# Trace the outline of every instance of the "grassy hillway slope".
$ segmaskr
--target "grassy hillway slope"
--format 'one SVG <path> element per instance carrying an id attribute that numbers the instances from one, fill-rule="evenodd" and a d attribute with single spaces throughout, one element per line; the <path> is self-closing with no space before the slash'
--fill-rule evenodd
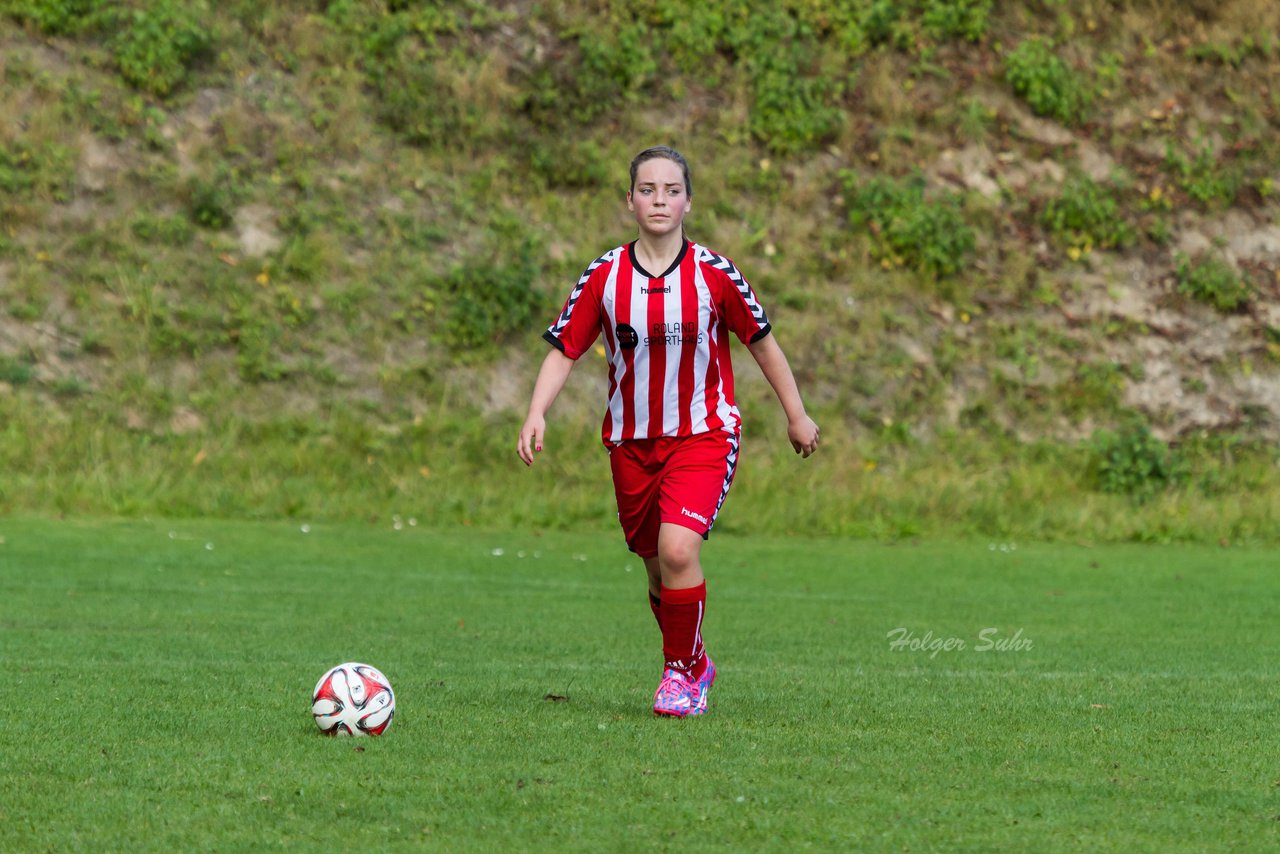
<path id="1" fill-rule="evenodd" d="M 1141 0 L 795 0 L 783 4 L 622 0 L 606 3 L 231 2 L 0 0 L 0 497 L 0 507 L 72 512 L 387 515 L 399 504 L 429 504 L 443 521 L 484 518 L 527 484 L 506 468 L 542 344 L 537 337 L 587 260 L 633 233 L 622 199 L 628 158 L 641 146 L 668 141 L 690 155 L 696 183 L 690 235 L 734 257 L 761 293 L 836 460 L 817 484 L 839 507 L 814 524 L 827 532 L 1022 531 L 1045 536 L 1238 538 L 1269 531 L 1277 494 L 1271 446 L 1280 430 L 1280 7 L 1264 0 L 1169 5 Z M 741 384 L 749 437 L 758 437 L 757 500 L 816 488 L 779 442 L 776 405 L 746 359 Z M 553 435 L 560 448 L 592 443 L 604 378 L 584 364 L 557 405 Z M 594 500 L 599 467 L 559 457 L 552 465 L 565 516 L 524 508 L 540 524 L 609 517 Z M 1063 502 L 1040 522 L 1017 521 L 1025 501 L 1049 504 Z"/>

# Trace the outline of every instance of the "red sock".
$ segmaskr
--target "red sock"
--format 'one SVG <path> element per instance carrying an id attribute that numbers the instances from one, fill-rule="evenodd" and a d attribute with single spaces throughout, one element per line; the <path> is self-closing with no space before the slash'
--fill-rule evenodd
<path id="1" fill-rule="evenodd" d="M 660 611 L 661 599 L 652 593 L 649 593 L 649 601 L 651 610 L 661 631 L 662 625 Z"/>
<path id="2" fill-rule="evenodd" d="M 694 588 L 672 590 L 664 586 L 660 590 L 661 612 L 661 626 L 666 667 L 684 672 L 694 679 L 700 678 L 705 668 L 705 656 L 701 633 L 701 628 L 705 607 L 706 587 L 704 582 Z"/>

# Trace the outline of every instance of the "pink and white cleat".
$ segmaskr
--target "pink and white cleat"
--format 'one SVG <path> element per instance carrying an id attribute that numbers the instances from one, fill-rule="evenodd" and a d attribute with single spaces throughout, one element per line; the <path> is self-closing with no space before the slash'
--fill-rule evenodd
<path id="1" fill-rule="evenodd" d="M 700 715 L 705 713 L 707 709 L 709 688 L 713 685 L 716 678 L 717 671 L 714 663 L 707 654 L 706 659 L 706 665 L 703 675 L 693 683 L 693 689 L 691 695 L 691 704 L 687 715 Z"/>
<path id="2" fill-rule="evenodd" d="M 691 713 L 695 694 L 697 690 L 696 685 L 684 672 L 669 668 L 664 671 L 662 679 L 655 694 L 653 710 L 655 714 L 678 717 L 682 717 Z"/>

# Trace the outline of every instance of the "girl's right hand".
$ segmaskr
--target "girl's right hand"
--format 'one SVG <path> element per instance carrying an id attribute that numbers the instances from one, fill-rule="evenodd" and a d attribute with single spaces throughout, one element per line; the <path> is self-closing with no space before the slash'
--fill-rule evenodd
<path id="1" fill-rule="evenodd" d="M 541 452 L 543 438 L 545 431 L 545 418 L 529 415 L 521 429 L 517 446 L 517 452 L 522 461 L 528 466 L 532 465 L 534 452 Z"/>

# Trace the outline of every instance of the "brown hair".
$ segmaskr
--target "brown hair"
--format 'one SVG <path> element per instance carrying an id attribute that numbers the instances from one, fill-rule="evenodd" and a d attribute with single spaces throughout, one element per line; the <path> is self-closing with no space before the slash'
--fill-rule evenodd
<path id="1" fill-rule="evenodd" d="M 680 167 L 682 172 L 687 195 L 691 198 L 693 193 L 689 166 L 684 156 L 674 149 L 668 146 L 653 146 L 642 151 L 633 158 L 630 165 L 630 190 L 634 191 L 635 183 L 638 170 L 641 164 L 651 159 L 667 159 L 672 161 Z"/>

